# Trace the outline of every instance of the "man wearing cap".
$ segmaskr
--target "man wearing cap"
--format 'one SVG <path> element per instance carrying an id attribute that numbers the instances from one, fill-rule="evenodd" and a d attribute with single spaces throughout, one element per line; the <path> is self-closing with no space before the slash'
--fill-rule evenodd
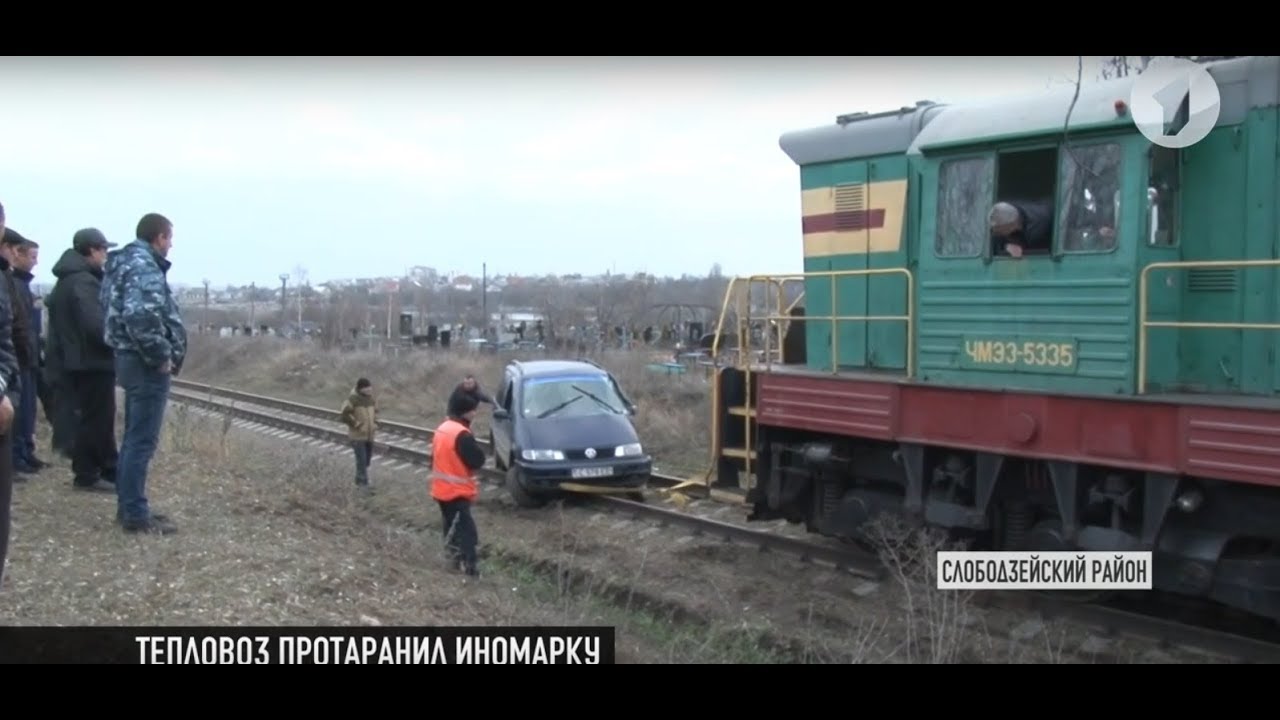
<path id="1" fill-rule="evenodd" d="M 15 330 L 14 339 L 20 370 L 19 387 L 15 389 L 17 401 L 12 453 L 15 470 L 19 473 L 36 473 L 47 464 L 35 457 L 34 434 L 37 402 L 36 381 L 40 351 L 39 329 L 35 319 L 34 300 L 30 285 L 35 276 L 31 271 L 38 261 L 38 245 L 7 226 L 0 244 L 0 256 L 8 266 L 6 274 L 12 304 Z"/>
<path id="2" fill-rule="evenodd" d="M 430 495 L 437 503 L 442 513 L 445 544 L 456 567 L 471 576 L 478 576 L 477 551 L 478 533 L 470 509 L 479 491 L 475 475 L 485 464 L 486 456 L 469 429 L 479 404 L 471 395 L 463 393 L 450 399 L 448 418 L 433 432 L 430 481 Z"/>
<path id="3" fill-rule="evenodd" d="M 118 454 L 115 439 L 115 355 L 105 339 L 104 312 L 100 299 L 103 271 L 109 249 L 116 247 L 97 228 L 84 228 L 75 233 L 71 248 L 65 251 L 52 270 L 57 282 L 47 301 L 49 312 L 49 363 L 55 368 L 59 394 L 54 406 L 64 423 L 67 411 L 79 413 L 78 423 L 72 416 L 68 437 L 72 457 L 73 489 L 114 492 Z"/>
<path id="4" fill-rule="evenodd" d="M 10 512 L 14 474 L 11 449 L 14 408 L 8 391 L 19 382 L 18 365 L 13 338 L 13 319 L 10 295 L 6 292 L 0 292 L 0 585 L 2 585 L 10 531 Z M 5 234 L 5 215 L 3 205 L 0 205 L 0 235 Z"/>

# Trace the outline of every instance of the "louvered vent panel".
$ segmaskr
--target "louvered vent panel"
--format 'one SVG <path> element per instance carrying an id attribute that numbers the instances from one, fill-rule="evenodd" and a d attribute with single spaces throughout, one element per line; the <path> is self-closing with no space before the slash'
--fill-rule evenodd
<path id="1" fill-rule="evenodd" d="M 858 184 L 837 186 L 835 190 L 835 227 L 836 231 L 862 229 L 866 227 L 865 215 L 866 207 L 866 187 L 864 182 Z"/>
<path id="2" fill-rule="evenodd" d="M 1209 292 L 1228 293 L 1237 291 L 1237 271 L 1232 268 L 1202 268 L 1190 270 L 1188 274 L 1188 291 L 1205 293 Z"/>

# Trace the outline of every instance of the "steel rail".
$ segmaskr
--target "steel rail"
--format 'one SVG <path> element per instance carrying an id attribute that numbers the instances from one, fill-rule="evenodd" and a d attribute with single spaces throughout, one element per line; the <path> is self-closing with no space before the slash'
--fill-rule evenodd
<path id="1" fill-rule="evenodd" d="M 1188 624 L 1171 619 L 1107 605 L 1068 603 L 1046 597 L 1036 597 L 1030 603 L 1045 616 L 1060 616 L 1074 623 L 1094 626 L 1104 635 L 1129 635 L 1173 647 L 1192 647 L 1198 650 L 1229 657 L 1243 663 L 1273 664 L 1280 661 L 1280 645 L 1275 641 L 1250 637 L 1222 630 Z"/>
<path id="2" fill-rule="evenodd" d="M 824 563 L 863 577 L 883 579 L 884 571 L 875 558 L 849 549 L 812 543 L 801 539 L 784 536 L 768 531 L 702 517 L 685 512 L 609 495 L 570 493 L 568 497 L 600 505 L 614 511 L 655 520 L 664 525 L 680 526 L 696 534 L 716 537 L 757 547 L 761 551 L 776 550 L 796 556 L 803 561 Z M 171 399 L 261 424 L 344 445 L 348 440 L 347 433 L 341 429 L 321 427 L 299 419 L 270 414 L 254 408 L 231 404 L 212 397 L 171 390 Z M 375 452 L 423 467 L 429 465 L 431 456 L 428 451 L 386 441 L 375 441 Z M 479 473 L 485 481 L 499 487 L 505 483 L 505 475 L 494 468 L 486 467 Z M 675 478 L 664 478 L 672 483 L 681 481 Z M 283 401 L 290 408 L 298 405 Z M 325 411 L 325 415 L 332 416 L 332 411 Z"/>
<path id="3" fill-rule="evenodd" d="M 1186 647 L 1221 654 L 1243 662 L 1273 663 L 1280 660 L 1280 643 L 1105 605 L 1067 602 L 1047 596 L 1032 594 L 1011 594 L 996 591 L 1001 608 L 1033 610 L 1047 617 L 1060 617 L 1076 623 L 1097 627 L 1105 634 L 1131 635 L 1169 645 Z M 617 512 L 685 528 L 696 535 L 718 536 L 729 542 L 741 542 L 763 551 L 777 550 L 807 561 L 828 564 L 862 577 L 885 581 L 887 572 L 879 560 L 866 553 L 811 542 L 615 496 L 573 493 L 569 496 Z M 303 419 L 336 419 L 334 410 L 283 399 L 174 379 L 171 400 L 344 446 L 349 441 L 346 431 L 335 427 L 321 427 Z M 374 448 L 385 457 L 393 457 L 413 465 L 430 465 L 430 450 L 410 447 L 393 441 L 377 440 Z M 431 430 L 417 426 L 379 421 L 380 427 L 412 441 L 429 442 Z M 506 479 L 500 471 L 486 467 L 480 474 L 485 483 L 501 487 Z M 684 482 L 681 478 L 654 476 L 661 487 Z M 302 417 L 289 417 L 263 412 L 264 408 Z"/>
<path id="4" fill-rule="evenodd" d="M 249 393 L 231 388 L 200 383 L 175 378 L 171 382 L 172 387 L 275 409 L 317 419 L 336 419 L 337 413 L 332 409 L 280 398 Z M 433 429 L 401 422 L 380 419 L 378 423 L 379 429 L 393 436 L 401 436 L 428 442 L 434 433 Z M 653 473 L 650 478 L 650 486 L 658 489 L 674 487 L 686 483 L 686 478 L 667 475 L 660 473 Z M 475 438 L 491 457 L 492 449 L 487 439 Z M 388 444 L 387 450 L 393 453 L 398 451 Z M 375 441 L 375 450 L 380 446 Z"/>

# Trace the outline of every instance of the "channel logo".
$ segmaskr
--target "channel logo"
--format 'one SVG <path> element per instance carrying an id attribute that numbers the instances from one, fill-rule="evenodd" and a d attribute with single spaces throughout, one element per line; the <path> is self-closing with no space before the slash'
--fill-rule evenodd
<path id="1" fill-rule="evenodd" d="M 1152 143 L 1167 148 L 1186 148 L 1204 139 L 1214 128 L 1221 112 L 1221 97 L 1218 85 L 1204 66 L 1183 58 L 1160 58 L 1153 61 L 1137 78 L 1131 91 L 1130 104 L 1133 119 L 1139 132 Z"/>

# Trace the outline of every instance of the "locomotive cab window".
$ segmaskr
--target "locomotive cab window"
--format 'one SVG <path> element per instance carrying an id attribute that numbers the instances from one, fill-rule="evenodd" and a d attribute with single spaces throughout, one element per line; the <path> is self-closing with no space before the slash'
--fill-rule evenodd
<path id="1" fill-rule="evenodd" d="M 987 235 L 986 210 L 991 204 L 995 177 L 993 157 L 981 156 L 948 160 L 942 163 L 939 169 L 937 208 L 937 233 L 935 239 L 935 255 L 944 258 L 975 258 L 984 254 L 983 241 Z"/>
<path id="2" fill-rule="evenodd" d="M 1171 247 L 1177 244 L 1177 239 L 1175 219 L 1178 214 L 1178 207 L 1180 176 L 1180 152 L 1176 149 L 1154 146 L 1151 151 L 1147 192 L 1147 222 L 1148 244 L 1155 246 Z"/>
<path id="3" fill-rule="evenodd" d="M 1063 148 L 1061 155 L 1061 176 L 1059 210 L 1057 221 L 1061 248 L 1063 253 L 1103 253 L 1113 251 L 1117 245 L 1117 225 L 1120 215 L 1122 148 L 1114 142 L 1084 145 L 1076 144 Z"/>
<path id="4" fill-rule="evenodd" d="M 999 153 L 997 165 L 995 202 L 989 209 L 987 226 L 992 256 L 1017 258 L 1031 256 L 1047 256 L 1053 251 L 1055 190 L 1058 172 L 1058 149 L 1050 147 L 1030 150 Z"/>

